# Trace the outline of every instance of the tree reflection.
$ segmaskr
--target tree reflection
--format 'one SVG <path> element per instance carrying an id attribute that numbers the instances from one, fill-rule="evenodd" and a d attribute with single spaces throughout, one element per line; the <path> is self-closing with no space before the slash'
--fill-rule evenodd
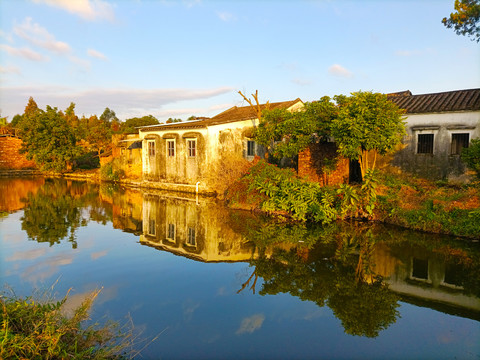
<path id="1" fill-rule="evenodd" d="M 258 246 L 260 257 L 251 261 L 254 271 L 239 291 L 243 290 L 249 286 L 254 293 L 257 276 L 263 279 L 259 295 L 275 295 L 281 293 L 288 293 L 301 299 L 311 301 L 322 307 L 327 304 L 342 323 L 346 333 L 360 336 L 375 337 L 398 318 L 398 296 L 391 292 L 380 276 L 375 275 L 372 257 L 375 240 L 371 229 L 359 227 L 354 232 L 340 224 L 334 224 L 327 227 L 308 227 L 304 224 L 264 224 L 260 226 L 250 221 L 244 231 L 248 238 Z"/>
<path id="2" fill-rule="evenodd" d="M 21 219 L 22 223 L 22 229 L 25 230 L 29 238 L 38 242 L 47 242 L 51 245 L 58 244 L 64 239 L 71 243 L 73 248 L 77 248 L 76 231 L 80 226 L 84 226 L 88 223 L 89 218 L 83 215 L 82 209 L 88 204 L 97 203 L 98 195 L 93 192 L 84 184 L 73 182 L 68 182 L 58 179 L 48 179 L 43 186 L 36 194 L 28 194 L 26 201 L 27 205 L 24 209 L 24 214 Z"/>

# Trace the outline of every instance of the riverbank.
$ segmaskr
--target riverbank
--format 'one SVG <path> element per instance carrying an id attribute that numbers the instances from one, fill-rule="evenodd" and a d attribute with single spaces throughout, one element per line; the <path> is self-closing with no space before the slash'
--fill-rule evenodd
<path id="1" fill-rule="evenodd" d="M 480 186 L 479 182 L 462 185 L 445 182 L 434 182 L 408 175 L 396 175 L 379 173 L 371 189 L 366 189 L 365 184 L 352 186 L 348 185 L 322 188 L 317 183 L 309 183 L 297 178 L 294 172 L 288 169 L 279 169 L 271 165 L 264 166 L 263 173 L 256 172 L 254 167 L 243 177 L 230 185 L 225 198 L 221 197 L 227 207 L 265 213 L 289 221 L 311 221 L 327 223 L 331 221 L 348 219 L 376 221 L 425 232 L 445 234 L 473 239 L 480 239 Z M 120 179 L 112 182 L 129 187 L 143 189 L 151 189 L 218 197 L 216 193 L 199 185 L 172 184 L 130 179 Z M 9 176 L 22 176 L 39 175 L 94 182 L 111 181 L 102 179 L 99 168 L 62 174 L 43 174 L 39 172 L 11 172 Z M 254 183 L 261 184 L 269 184 L 269 189 L 252 189 Z M 317 205 L 311 200 L 315 197 L 321 200 Z M 280 188 L 290 193 L 278 194 Z M 283 184 L 274 184 L 273 179 L 276 179 Z"/>

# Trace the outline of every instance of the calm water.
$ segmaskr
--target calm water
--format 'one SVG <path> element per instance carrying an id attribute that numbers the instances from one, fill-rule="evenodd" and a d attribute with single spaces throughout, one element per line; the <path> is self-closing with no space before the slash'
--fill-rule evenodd
<path id="1" fill-rule="evenodd" d="M 61 298 L 71 286 L 70 300 L 74 303 L 93 290 L 103 288 L 91 314 L 94 320 L 111 319 L 124 323 L 129 314 L 143 339 L 162 334 L 142 352 L 143 358 L 162 359 L 320 359 L 385 359 L 478 359 L 480 354 L 480 251 L 478 243 L 365 224 L 359 225 L 336 224 L 325 228 L 276 224 L 248 213 L 230 212 L 208 199 L 103 186 L 70 181 L 34 179 L 0 179 L 0 210 L 9 213 L 0 218 L 0 282 L 14 288 L 17 295 L 28 295 L 36 288 L 45 288 L 56 282 L 55 291 Z"/>

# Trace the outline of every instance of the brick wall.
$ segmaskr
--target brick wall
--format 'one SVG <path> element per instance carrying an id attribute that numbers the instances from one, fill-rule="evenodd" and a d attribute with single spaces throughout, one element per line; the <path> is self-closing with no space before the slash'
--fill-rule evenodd
<path id="1" fill-rule="evenodd" d="M 323 143 L 313 144 L 308 148 L 299 154 L 298 161 L 298 175 L 307 178 L 311 181 L 317 182 L 323 185 L 331 185 L 344 183 L 348 183 L 349 179 L 349 160 L 344 158 L 337 158 L 337 148 L 335 143 L 328 142 L 330 143 Z"/>
<path id="2" fill-rule="evenodd" d="M 0 139 L 0 169 L 36 169 L 35 161 L 27 160 L 25 154 L 20 154 L 19 150 L 20 150 L 22 144 L 22 140 L 18 138 L 14 137 L 6 136 L 2 136 Z"/>

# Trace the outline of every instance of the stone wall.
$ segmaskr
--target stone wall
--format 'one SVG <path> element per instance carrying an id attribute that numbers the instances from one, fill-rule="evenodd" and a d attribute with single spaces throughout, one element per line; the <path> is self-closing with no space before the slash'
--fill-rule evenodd
<path id="1" fill-rule="evenodd" d="M 34 161 L 28 160 L 24 154 L 20 154 L 19 151 L 22 145 L 22 140 L 16 137 L 6 136 L 2 136 L 0 139 L 0 169 L 35 169 L 36 165 Z"/>
<path id="2" fill-rule="evenodd" d="M 337 149 L 335 143 L 329 142 L 327 143 L 321 143 L 313 144 L 308 148 L 299 154 L 298 161 L 298 175 L 301 177 L 306 177 L 308 180 L 320 183 L 322 185 L 331 185 L 345 183 L 349 183 L 349 160 L 344 158 L 338 158 L 336 153 Z"/>

